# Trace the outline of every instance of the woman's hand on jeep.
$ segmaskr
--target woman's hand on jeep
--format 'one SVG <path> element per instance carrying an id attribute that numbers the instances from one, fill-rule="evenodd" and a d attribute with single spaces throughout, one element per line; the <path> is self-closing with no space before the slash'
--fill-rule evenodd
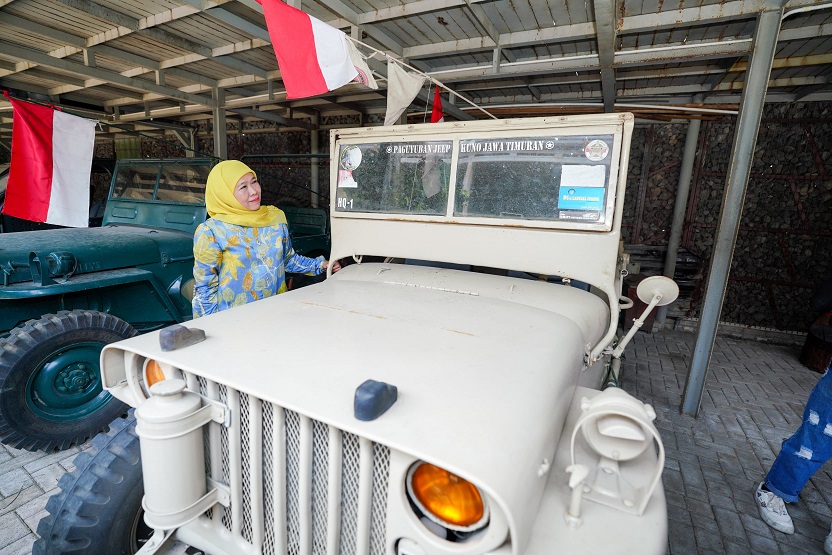
<path id="1" fill-rule="evenodd" d="M 341 264 L 337 261 L 333 261 L 331 265 L 332 267 L 332 273 L 336 273 L 337 272 L 341 269 Z M 322 266 L 325 271 L 330 264 L 330 260 L 325 260 L 322 265 Z"/>

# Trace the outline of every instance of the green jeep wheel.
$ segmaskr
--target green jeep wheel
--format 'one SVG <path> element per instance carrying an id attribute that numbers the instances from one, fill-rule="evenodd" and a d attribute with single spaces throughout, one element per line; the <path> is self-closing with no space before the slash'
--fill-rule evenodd
<path id="1" fill-rule="evenodd" d="M 75 470 L 63 476 L 58 485 L 60 491 L 48 499 L 46 507 L 49 514 L 40 520 L 37 530 L 40 537 L 32 548 L 35 555 L 62 555 L 71 553 L 77 555 L 134 555 L 151 536 L 153 531 L 144 524 L 141 504 L 144 491 L 142 480 L 139 440 L 135 431 L 135 419 L 131 412 L 129 418 L 118 418 L 111 423 L 108 433 L 98 435 L 92 442 L 92 448 L 79 454 L 74 460 Z"/>
<path id="2" fill-rule="evenodd" d="M 85 441 L 106 428 L 113 419 L 126 412 L 127 406 L 102 390 L 99 361 L 100 352 L 104 345 L 136 335 L 136 330 L 126 322 L 110 314 L 86 310 L 75 310 L 46 315 L 37 320 L 31 320 L 11 331 L 8 337 L 0 341 L 0 442 L 19 449 L 51 451 L 65 449 Z"/>

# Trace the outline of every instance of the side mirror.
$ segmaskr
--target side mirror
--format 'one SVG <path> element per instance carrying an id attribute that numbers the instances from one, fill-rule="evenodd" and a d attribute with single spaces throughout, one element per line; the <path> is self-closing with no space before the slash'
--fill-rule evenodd
<path id="1" fill-rule="evenodd" d="M 665 306 L 675 301 L 678 297 L 679 293 L 679 289 L 676 283 L 672 280 L 664 276 L 651 276 L 641 281 L 638 286 L 636 292 L 639 298 L 642 302 L 647 303 L 647 306 L 639 318 L 634 321 L 633 325 L 625 336 L 615 349 L 611 353 L 614 358 L 618 358 L 621 354 L 636 332 L 640 329 L 650 312 L 657 306 Z"/>
<path id="2" fill-rule="evenodd" d="M 679 293 L 679 289 L 676 283 L 671 279 L 664 276 L 651 276 L 642 280 L 637 287 L 637 295 L 641 301 L 649 305 L 642 317 L 643 318 L 651 311 L 654 306 L 665 306 L 675 301 L 678 297 Z"/>

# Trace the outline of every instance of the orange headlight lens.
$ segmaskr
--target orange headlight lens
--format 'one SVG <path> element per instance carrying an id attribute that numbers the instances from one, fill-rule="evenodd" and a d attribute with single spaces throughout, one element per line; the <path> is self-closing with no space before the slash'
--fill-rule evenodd
<path id="1" fill-rule="evenodd" d="M 485 506 L 479 490 L 471 483 L 443 469 L 427 463 L 423 463 L 413 471 L 410 483 L 413 495 L 424 510 L 440 521 L 456 527 L 470 527 L 480 522 L 485 514 Z"/>
<path id="2" fill-rule="evenodd" d="M 157 382 L 164 381 L 166 377 L 158 362 L 152 359 L 148 359 L 145 365 L 145 381 L 148 389 Z"/>

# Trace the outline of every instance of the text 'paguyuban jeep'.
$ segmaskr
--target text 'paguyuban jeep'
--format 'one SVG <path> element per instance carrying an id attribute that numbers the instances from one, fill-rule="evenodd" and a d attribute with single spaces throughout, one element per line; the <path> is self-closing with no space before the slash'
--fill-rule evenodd
<path id="1" fill-rule="evenodd" d="M 665 553 L 667 542 L 667 515 L 661 475 L 665 457 L 653 410 L 616 387 L 621 351 L 644 319 L 642 315 L 625 338 L 616 338 L 620 310 L 630 302 L 620 294 L 626 259 L 619 242 L 632 114 L 608 114 L 516 120 L 484 121 L 335 130 L 331 136 L 332 259 L 355 259 L 322 283 L 106 346 L 102 352 L 102 382 L 111 394 L 136 408 L 136 426 L 118 432 L 128 438 L 100 462 L 121 473 L 141 456 L 144 520 L 152 533 L 140 553 L 165 553 L 182 542 L 211 555 L 284 554 L 428 555 L 432 554 Z M 95 487 L 81 484 L 90 464 L 61 484 L 64 491 L 51 501 L 36 552 L 59 552 L 98 525 L 110 534 L 135 535 L 135 518 L 115 522 L 101 504 L 95 513 L 86 501 L 72 504 L 73 488 L 95 495 Z M 673 301 L 675 285 L 662 277 L 643 281 L 638 294 L 651 308 Z"/>

